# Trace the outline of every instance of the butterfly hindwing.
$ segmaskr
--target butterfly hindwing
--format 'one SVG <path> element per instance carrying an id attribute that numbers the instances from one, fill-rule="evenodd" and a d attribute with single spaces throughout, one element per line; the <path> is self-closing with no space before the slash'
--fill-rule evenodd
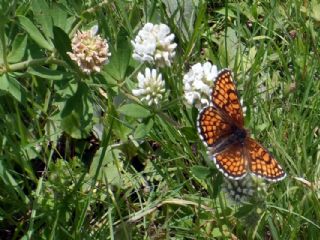
<path id="1" fill-rule="evenodd" d="M 220 71 L 217 76 L 211 94 L 211 99 L 214 105 L 224 113 L 230 117 L 238 127 L 243 127 L 244 123 L 242 107 L 240 103 L 238 95 L 235 84 L 233 81 L 232 74 L 231 70 L 227 69 L 223 69 L 225 70 Z"/>
<path id="2" fill-rule="evenodd" d="M 246 149 L 248 158 L 249 166 L 250 171 L 254 174 L 267 180 L 272 181 L 279 181 L 285 178 L 286 174 L 273 156 L 269 153 L 267 149 L 266 149 L 255 140 L 251 138 L 247 138 L 245 144 Z"/>
<path id="3" fill-rule="evenodd" d="M 242 144 L 238 143 L 237 143 L 227 147 L 224 151 L 217 153 L 213 154 L 213 159 L 216 165 L 221 172 L 226 176 L 231 179 L 238 180 L 242 178 L 247 174 L 246 165 L 246 161 Z"/>

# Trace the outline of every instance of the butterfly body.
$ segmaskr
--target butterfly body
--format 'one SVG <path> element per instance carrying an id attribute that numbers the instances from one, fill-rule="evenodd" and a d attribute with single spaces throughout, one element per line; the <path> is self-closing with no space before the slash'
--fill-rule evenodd
<path id="1" fill-rule="evenodd" d="M 199 136 L 208 148 L 208 152 L 211 156 L 217 167 L 226 177 L 237 180 L 242 178 L 251 173 L 270 181 L 278 181 L 287 176 L 273 156 L 261 145 L 249 136 L 249 134 L 244 127 L 244 119 L 242 109 L 236 88 L 232 78 L 232 72 L 228 69 L 223 69 L 218 75 L 211 93 L 211 104 L 200 111 L 197 123 Z"/>

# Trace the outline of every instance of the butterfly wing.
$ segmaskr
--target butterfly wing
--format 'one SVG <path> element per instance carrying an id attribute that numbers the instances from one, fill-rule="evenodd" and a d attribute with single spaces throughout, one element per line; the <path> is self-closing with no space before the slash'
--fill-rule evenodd
<path id="1" fill-rule="evenodd" d="M 246 160 L 245 158 L 243 146 L 241 143 L 237 143 L 227 147 L 224 151 L 214 154 L 213 155 L 213 159 L 216 165 L 221 172 L 227 177 L 234 180 L 238 180 L 246 176 L 247 172 Z"/>
<path id="2" fill-rule="evenodd" d="M 215 107 L 219 109 L 223 113 L 227 115 L 239 128 L 243 128 L 244 122 L 242 107 L 240 103 L 238 95 L 235 84 L 233 81 L 231 70 L 227 69 L 223 69 L 223 70 L 219 72 L 214 84 L 211 94 L 212 101 Z"/>
<path id="3" fill-rule="evenodd" d="M 286 177 L 286 173 L 284 172 L 282 168 L 276 160 L 268 151 L 268 150 L 261 145 L 256 141 L 254 139 L 248 138 L 247 138 L 245 142 L 245 147 L 247 154 L 249 166 L 250 171 L 254 174 L 260 177 L 264 178 L 269 181 L 275 181 L 273 182 L 279 181 L 285 178 Z"/>
<path id="4" fill-rule="evenodd" d="M 210 106 L 205 108 L 199 113 L 197 123 L 198 128 L 198 132 L 201 138 L 205 144 L 209 147 L 213 147 L 220 140 L 228 136 L 232 133 L 232 127 L 227 120 L 223 118 L 223 117 L 214 107 Z"/>

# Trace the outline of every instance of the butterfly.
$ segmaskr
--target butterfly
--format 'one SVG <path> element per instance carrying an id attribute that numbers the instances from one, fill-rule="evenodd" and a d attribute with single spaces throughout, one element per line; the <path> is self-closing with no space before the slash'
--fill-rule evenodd
<path id="1" fill-rule="evenodd" d="M 211 100 L 210 104 L 199 112 L 197 123 L 198 132 L 201 139 L 208 148 L 208 152 L 211 156 L 217 167 L 226 177 L 234 180 L 238 180 L 244 178 L 249 173 L 256 175 L 270 181 L 279 181 L 285 178 L 286 174 L 282 168 L 270 152 L 254 139 L 250 138 L 249 134 L 244 128 L 244 120 L 243 111 L 232 75 L 231 69 L 223 69 L 218 74 L 215 80 L 211 93 Z"/>

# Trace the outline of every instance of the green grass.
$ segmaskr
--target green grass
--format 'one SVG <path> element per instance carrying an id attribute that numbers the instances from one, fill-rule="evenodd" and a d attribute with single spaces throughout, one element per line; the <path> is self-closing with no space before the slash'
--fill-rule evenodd
<path id="1" fill-rule="evenodd" d="M 320 6 L 316 1 L 240 1 L 227 3 L 220 1 L 200 1 L 197 5 L 185 4 L 170 12 L 165 1 L 115 1 L 76 3 L 72 1 L 18 1 L 14 5 L 9 1 L 1 3 L 0 42 L 0 116 L 0 234 L 3 239 L 248 239 L 317 239 L 320 232 L 320 65 L 319 44 L 320 18 L 317 10 Z M 240 95 L 247 109 L 244 123 L 252 136 L 268 148 L 287 172 L 288 177 L 278 183 L 267 184 L 265 188 L 245 204 L 233 204 L 222 190 L 224 179 L 207 156 L 205 148 L 198 137 L 196 128 L 197 110 L 184 106 L 182 77 L 192 64 L 208 60 L 220 68 L 228 67 L 233 70 Z M 132 49 L 130 42 L 145 22 L 166 23 L 175 34 L 177 53 L 172 66 L 161 70 L 166 83 L 168 93 L 160 109 L 145 107 L 130 92 L 137 84 L 136 74 L 150 64 L 139 64 L 131 58 Z M 110 62 L 100 73 L 85 77 L 66 56 L 69 39 L 77 28 L 86 29 L 95 24 L 99 24 L 99 33 L 108 40 L 112 54 Z M 92 126 L 99 122 L 103 125 L 103 138 L 97 139 L 91 134 Z M 137 111 L 127 111 L 125 104 L 134 104 Z M 94 107 L 104 112 L 102 116 L 94 115 Z"/>

